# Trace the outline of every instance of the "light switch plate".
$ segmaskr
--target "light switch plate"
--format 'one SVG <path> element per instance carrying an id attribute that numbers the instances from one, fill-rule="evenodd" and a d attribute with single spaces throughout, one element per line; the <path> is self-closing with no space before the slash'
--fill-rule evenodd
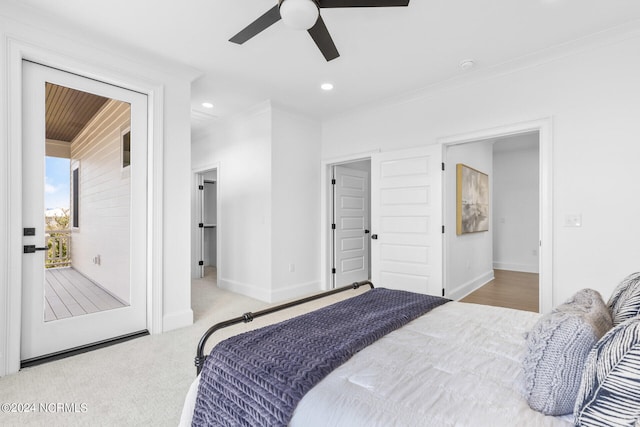
<path id="1" fill-rule="evenodd" d="M 569 214 L 565 216 L 565 227 L 581 227 L 582 223 L 582 218 L 581 214 Z"/>

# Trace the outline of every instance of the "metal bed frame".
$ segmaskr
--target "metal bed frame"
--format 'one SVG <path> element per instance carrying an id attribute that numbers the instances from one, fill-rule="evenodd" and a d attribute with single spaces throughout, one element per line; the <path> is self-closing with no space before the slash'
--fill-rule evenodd
<path id="1" fill-rule="evenodd" d="M 241 316 L 230 319 L 216 324 L 211 327 L 204 333 L 199 342 L 197 347 L 195 361 L 194 361 L 197 373 L 199 375 L 207 357 L 204 353 L 204 348 L 207 341 L 213 333 L 221 329 L 238 324 L 242 322 L 246 323 L 250 322 L 254 319 L 260 317 L 322 298 L 349 290 L 355 290 L 363 286 L 369 285 L 372 290 L 374 287 L 373 283 L 367 280 L 365 281 L 355 282 L 349 285 L 300 299 L 259 311 L 255 313 L 249 312 L 245 313 Z"/>

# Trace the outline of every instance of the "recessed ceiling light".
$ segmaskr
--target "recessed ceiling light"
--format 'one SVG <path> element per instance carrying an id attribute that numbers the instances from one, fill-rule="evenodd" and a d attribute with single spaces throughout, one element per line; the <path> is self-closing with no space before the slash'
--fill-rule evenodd
<path id="1" fill-rule="evenodd" d="M 325 91 L 331 91 L 334 87 L 335 86 L 331 83 L 324 83 L 321 85 L 321 89 Z"/>
<path id="2" fill-rule="evenodd" d="M 459 65 L 460 65 L 461 69 L 465 71 L 469 70 L 475 67 L 475 61 L 471 59 L 464 59 L 466 60 L 462 60 Z"/>
<path id="3" fill-rule="evenodd" d="M 211 109 L 212 107 L 213 109 L 213 104 L 209 102 L 203 102 L 201 105 L 205 108 Z"/>

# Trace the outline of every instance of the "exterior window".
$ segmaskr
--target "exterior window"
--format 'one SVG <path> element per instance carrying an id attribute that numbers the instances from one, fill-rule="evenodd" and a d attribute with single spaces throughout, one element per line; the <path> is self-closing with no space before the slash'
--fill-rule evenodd
<path id="1" fill-rule="evenodd" d="M 72 227 L 77 228 L 79 227 L 79 168 L 77 167 L 72 170 L 72 199 L 71 203 Z"/>
<path id="2" fill-rule="evenodd" d="M 125 168 L 130 166 L 130 144 L 131 134 L 130 130 L 125 131 L 127 132 L 122 133 L 122 167 Z"/>

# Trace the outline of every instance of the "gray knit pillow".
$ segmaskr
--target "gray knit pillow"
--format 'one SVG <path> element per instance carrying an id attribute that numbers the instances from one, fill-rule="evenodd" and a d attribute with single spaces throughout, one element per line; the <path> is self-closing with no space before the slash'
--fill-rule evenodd
<path id="1" fill-rule="evenodd" d="M 615 289 L 610 298 L 607 304 L 612 316 L 614 327 L 621 323 L 640 314 L 640 271 L 629 275 L 623 279 Z"/>
<path id="2" fill-rule="evenodd" d="M 542 317 L 526 335 L 527 351 L 523 363 L 525 382 L 525 397 L 530 407 L 547 415 L 562 415 L 572 413 L 580 385 L 582 373 L 588 354 L 597 342 L 613 326 L 610 313 L 601 296 L 596 290 L 585 289 L 578 292 L 570 299 Z"/>

